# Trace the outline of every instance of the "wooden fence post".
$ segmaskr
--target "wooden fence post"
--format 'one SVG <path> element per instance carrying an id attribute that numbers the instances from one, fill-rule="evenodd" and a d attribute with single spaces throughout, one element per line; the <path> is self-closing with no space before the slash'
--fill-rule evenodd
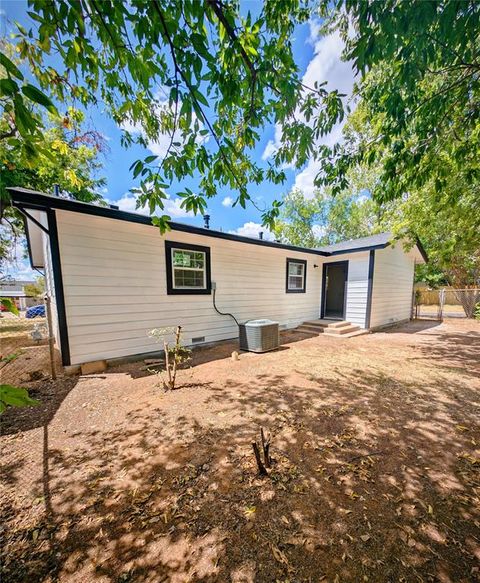
<path id="1" fill-rule="evenodd" d="M 439 320 L 443 321 L 443 311 L 445 303 L 446 292 L 445 288 L 442 288 L 439 293 Z"/>

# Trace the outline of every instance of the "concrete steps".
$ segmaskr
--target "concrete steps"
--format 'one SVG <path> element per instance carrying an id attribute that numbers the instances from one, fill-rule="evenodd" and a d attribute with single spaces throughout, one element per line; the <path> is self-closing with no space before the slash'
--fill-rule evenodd
<path id="1" fill-rule="evenodd" d="M 306 321 L 296 329 L 299 332 L 316 335 L 323 334 L 334 337 L 348 338 L 369 333 L 368 330 L 362 329 L 358 325 L 354 325 L 347 321 L 336 321 L 321 319 L 317 320 L 311 321 Z"/>

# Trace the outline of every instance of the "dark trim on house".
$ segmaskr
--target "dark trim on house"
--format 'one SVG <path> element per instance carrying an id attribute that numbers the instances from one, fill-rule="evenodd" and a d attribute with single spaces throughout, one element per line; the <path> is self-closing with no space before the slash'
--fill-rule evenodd
<path id="1" fill-rule="evenodd" d="M 320 317 L 321 319 L 325 318 L 326 289 L 326 278 L 327 266 L 336 265 L 346 265 L 345 279 L 344 300 L 343 313 L 342 318 L 344 319 L 346 316 L 347 301 L 348 289 L 348 281 L 349 263 L 349 259 L 344 261 L 330 262 L 326 262 L 323 264 L 322 275 L 321 303 L 321 308 Z"/>
<path id="2" fill-rule="evenodd" d="M 166 267 L 167 283 L 167 295 L 207 295 L 211 294 L 211 270 L 210 247 L 200 246 L 192 244 L 182 243 L 173 241 L 165 240 Z M 206 288 L 196 289 L 180 289 L 174 288 L 173 283 L 172 261 L 171 252 L 172 248 L 201 252 L 205 253 L 206 263 Z"/>
<path id="3" fill-rule="evenodd" d="M 307 267 L 307 260 L 298 259 L 294 258 L 286 258 L 286 287 L 285 289 L 286 293 L 306 293 L 306 289 Z M 289 279 L 289 263 L 298 263 L 304 265 L 304 272 L 303 287 L 300 289 L 289 289 L 288 285 Z"/>
<path id="4" fill-rule="evenodd" d="M 120 220 L 152 226 L 152 221 L 151 217 L 135 213 L 123 211 L 109 206 L 102 206 L 49 195 L 38 191 L 16 187 L 7 188 L 12 197 L 12 204 L 17 208 L 21 205 L 40 210 L 56 209 Z M 259 239 L 251 238 L 175 222 L 169 222 L 170 228 L 175 231 L 184 232 L 215 238 L 234 241 L 249 244 L 301 252 L 326 257 L 385 248 L 389 246 L 390 242 L 373 246 L 367 246 L 327 252 L 319 249 L 306 248 Z M 424 260 L 428 263 L 428 257 L 421 243 L 417 237 L 417 246 Z"/>
<path id="5" fill-rule="evenodd" d="M 51 253 L 52 268 L 55 292 L 55 298 L 57 314 L 60 345 L 63 366 L 67 366 L 71 364 L 70 349 L 69 345 L 68 330 L 66 314 L 60 253 L 57 225 L 55 213 L 54 209 L 47 209 L 47 214 Z"/>
<path id="6" fill-rule="evenodd" d="M 13 205 L 17 207 L 21 204 L 41 210 L 52 208 L 91 215 L 137 223 L 152 226 L 152 218 L 147 216 L 119 210 L 104 206 L 99 206 L 88 203 L 47 195 L 43 193 L 15 187 L 9 187 L 8 190 L 12 197 Z M 190 233 L 199 235 L 244 243 L 282 249 L 323 256 L 329 256 L 329 254 L 315 249 L 301 247 L 268 241 L 264 239 L 256 239 L 175 222 L 168 222 L 171 230 Z"/>
<path id="7" fill-rule="evenodd" d="M 416 239 L 416 244 L 419 251 L 422 257 L 427 264 L 429 261 L 428 255 L 427 254 L 419 238 L 417 236 Z"/>
<path id="8" fill-rule="evenodd" d="M 330 255 L 333 256 L 344 254 L 360 252 L 366 251 L 370 251 L 378 249 L 384 249 L 392 244 L 389 241 L 388 243 L 371 246 L 361 247 L 350 249 L 341 250 L 330 252 Z"/>
<path id="9" fill-rule="evenodd" d="M 366 312 L 365 325 L 365 329 L 370 329 L 371 313 L 372 303 L 373 281 L 374 276 L 375 254 L 375 250 L 370 250 L 369 263 L 368 278 L 367 297 Z"/>

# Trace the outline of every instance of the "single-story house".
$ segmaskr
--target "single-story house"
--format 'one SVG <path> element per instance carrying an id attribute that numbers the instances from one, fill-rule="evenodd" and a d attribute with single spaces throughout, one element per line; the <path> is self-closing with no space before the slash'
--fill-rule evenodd
<path id="1" fill-rule="evenodd" d="M 44 270 L 47 289 L 55 309 L 56 339 L 65 365 L 140 355 L 158 351 L 159 347 L 148 335 L 149 329 L 182 325 L 185 344 L 192 345 L 237 338 L 239 329 L 232 317 L 218 313 L 232 313 L 239 322 L 260 318 L 278 321 L 282 328 L 295 328 L 303 322 L 323 318 L 348 321 L 364 329 L 373 329 L 411 318 L 414 265 L 427 260 L 420 243 L 408 250 L 386 233 L 316 249 L 299 247 L 175 222 L 170 222 L 170 230 L 162 235 L 149 217 L 111 207 L 79 202 L 21 188 L 10 188 L 13 203 L 24 215 L 31 266 Z"/>
<path id="2" fill-rule="evenodd" d="M 5 278 L 0 280 L 0 297 L 11 299 L 15 304 L 19 310 L 23 310 L 38 303 L 38 299 L 27 295 L 24 289 L 25 285 L 29 284 L 33 284 L 36 282 L 25 280 L 27 281 L 16 280 L 12 278 Z"/>

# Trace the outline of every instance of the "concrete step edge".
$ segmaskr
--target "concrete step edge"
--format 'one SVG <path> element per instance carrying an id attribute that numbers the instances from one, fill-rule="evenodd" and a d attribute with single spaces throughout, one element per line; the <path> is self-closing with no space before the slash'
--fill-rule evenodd
<path id="1" fill-rule="evenodd" d="M 296 328 L 295 331 L 311 334 L 318 335 L 323 333 L 323 330 L 315 329 L 308 327 L 302 326 L 300 326 Z"/>
<path id="2" fill-rule="evenodd" d="M 341 321 L 337 322 L 333 322 L 327 326 L 329 327 L 327 328 L 337 329 L 345 327 L 352 325 L 351 322 L 347 321 Z"/>
<path id="3" fill-rule="evenodd" d="M 360 326 L 356 325 L 349 325 L 351 326 L 334 329 L 326 329 L 324 333 L 328 335 L 336 336 L 340 335 L 344 335 L 350 333 L 360 330 Z"/>

